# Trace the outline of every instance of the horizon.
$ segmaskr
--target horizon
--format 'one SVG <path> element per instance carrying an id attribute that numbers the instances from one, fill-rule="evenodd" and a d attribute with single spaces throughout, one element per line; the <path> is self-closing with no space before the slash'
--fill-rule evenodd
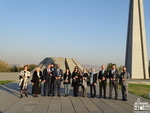
<path id="1" fill-rule="evenodd" d="M 40 1 L 36 0 L 30 1 L 29 0 L 23 1 L 15 0 L 17 1 L 6 0 L 8 1 L 0 1 L 0 11 L 1 15 L 0 22 L 0 39 L 1 37 L 0 52 L 1 50 L 0 60 L 3 60 L 9 63 L 32 64 L 37 64 L 41 62 L 44 58 L 53 56 L 58 57 L 68 57 L 76 59 L 80 64 L 91 65 L 96 65 L 98 66 L 103 64 L 106 65 L 109 63 L 115 63 L 118 65 L 124 65 L 125 60 L 126 42 L 128 22 L 129 0 L 123 1 L 117 0 L 113 1 L 107 0 L 99 0 L 91 1 L 87 0 L 79 1 L 81 0 L 73 1 L 66 0 L 64 1 Z M 150 6 L 149 8 L 150 0 L 144 0 L 144 6 L 145 22 L 146 32 L 148 60 L 150 60 L 150 41 Z"/>

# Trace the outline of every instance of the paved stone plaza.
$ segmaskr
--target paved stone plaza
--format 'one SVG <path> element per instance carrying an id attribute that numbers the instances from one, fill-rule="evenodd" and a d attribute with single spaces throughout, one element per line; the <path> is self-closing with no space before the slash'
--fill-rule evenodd
<path id="1" fill-rule="evenodd" d="M 133 112 L 133 106 L 134 102 L 136 102 L 139 97 L 140 96 L 132 95 L 134 94 L 129 94 L 128 99 L 128 101 L 125 101 L 125 102 L 121 100 L 121 93 L 119 90 L 119 98 L 118 100 L 110 99 L 89 98 L 89 92 L 87 98 L 81 97 L 73 97 L 72 94 L 72 87 L 71 89 L 71 93 L 70 97 L 64 97 L 62 92 L 62 97 L 44 97 L 40 96 L 36 98 L 34 97 L 32 97 L 31 90 L 31 85 L 29 85 L 29 97 L 19 98 L 19 87 L 17 82 L 15 82 L 13 83 L 1 86 L 0 87 L 0 113 L 118 113 L 124 113 Z M 149 102 L 150 104 L 150 100 L 146 99 L 140 97 L 142 102 Z M 107 87 L 107 98 L 108 98 L 109 87 L 108 89 Z M 61 91 L 63 92 L 63 84 L 62 87 Z M 98 96 L 98 89 L 97 91 L 97 98 Z"/>

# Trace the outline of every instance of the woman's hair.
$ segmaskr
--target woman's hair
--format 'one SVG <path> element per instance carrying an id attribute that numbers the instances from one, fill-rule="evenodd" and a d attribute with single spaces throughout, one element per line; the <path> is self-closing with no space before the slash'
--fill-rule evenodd
<path id="1" fill-rule="evenodd" d="M 28 69 L 28 65 L 25 65 L 23 69 L 25 69 L 26 66 Z"/>
<path id="2" fill-rule="evenodd" d="M 71 73 L 68 67 L 65 72 L 66 74 L 68 69 L 69 73 L 70 75 Z"/>
<path id="3" fill-rule="evenodd" d="M 78 72 L 79 70 L 78 66 L 75 66 L 74 68 L 74 72 L 77 68 Z"/>
<path id="4" fill-rule="evenodd" d="M 38 67 L 40 72 L 41 70 L 41 69 L 38 65 L 35 69 L 36 69 L 36 72 Z"/>

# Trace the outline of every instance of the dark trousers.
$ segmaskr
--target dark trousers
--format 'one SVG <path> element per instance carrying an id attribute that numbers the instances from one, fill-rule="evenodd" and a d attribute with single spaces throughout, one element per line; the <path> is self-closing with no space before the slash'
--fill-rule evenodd
<path id="1" fill-rule="evenodd" d="M 50 88 L 51 84 L 51 80 L 49 80 L 45 82 L 44 85 L 44 96 L 46 96 L 47 92 L 49 97 L 50 93 L 51 87 Z"/>
<path id="2" fill-rule="evenodd" d="M 106 81 L 102 81 L 99 85 L 99 95 L 101 99 L 102 95 L 102 89 L 103 91 L 103 95 L 105 99 L 106 97 Z"/>
<path id="3" fill-rule="evenodd" d="M 60 91 L 61 81 L 60 79 L 56 79 L 54 83 L 54 96 L 57 92 L 58 95 L 60 95 Z"/>
<path id="4" fill-rule="evenodd" d="M 78 84 L 74 84 L 73 89 L 73 93 L 75 97 L 77 97 L 79 92 L 79 85 Z"/>
<path id="5" fill-rule="evenodd" d="M 91 97 L 96 97 L 96 87 L 93 83 L 91 86 L 90 84 L 90 91 Z M 94 96 L 93 93 L 93 89 L 94 91 Z"/>
<path id="6" fill-rule="evenodd" d="M 50 94 L 53 94 L 54 96 L 54 88 L 55 90 L 54 85 L 54 81 L 53 81 L 50 86 L 51 87 L 50 90 Z"/>
<path id="7" fill-rule="evenodd" d="M 128 98 L 127 97 L 127 86 L 121 85 L 122 97 L 124 99 Z"/>
<path id="8" fill-rule="evenodd" d="M 112 92 L 114 86 L 115 92 L 115 98 L 119 97 L 118 96 L 118 82 L 116 81 L 110 81 L 110 83 L 109 88 L 110 86 L 109 95 L 110 99 L 112 96 Z"/>

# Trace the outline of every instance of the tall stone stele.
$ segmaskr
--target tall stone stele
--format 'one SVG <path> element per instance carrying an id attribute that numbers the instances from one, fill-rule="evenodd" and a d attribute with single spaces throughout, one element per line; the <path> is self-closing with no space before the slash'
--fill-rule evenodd
<path id="1" fill-rule="evenodd" d="M 146 43 L 146 37 L 145 28 L 144 15 L 143 0 L 130 0 L 130 4 L 129 15 L 127 37 L 126 54 L 126 58 L 125 63 L 127 67 L 128 71 L 131 75 L 131 78 L 134 79 L 149 79 L 148 64 L 147 48 Z"/>

